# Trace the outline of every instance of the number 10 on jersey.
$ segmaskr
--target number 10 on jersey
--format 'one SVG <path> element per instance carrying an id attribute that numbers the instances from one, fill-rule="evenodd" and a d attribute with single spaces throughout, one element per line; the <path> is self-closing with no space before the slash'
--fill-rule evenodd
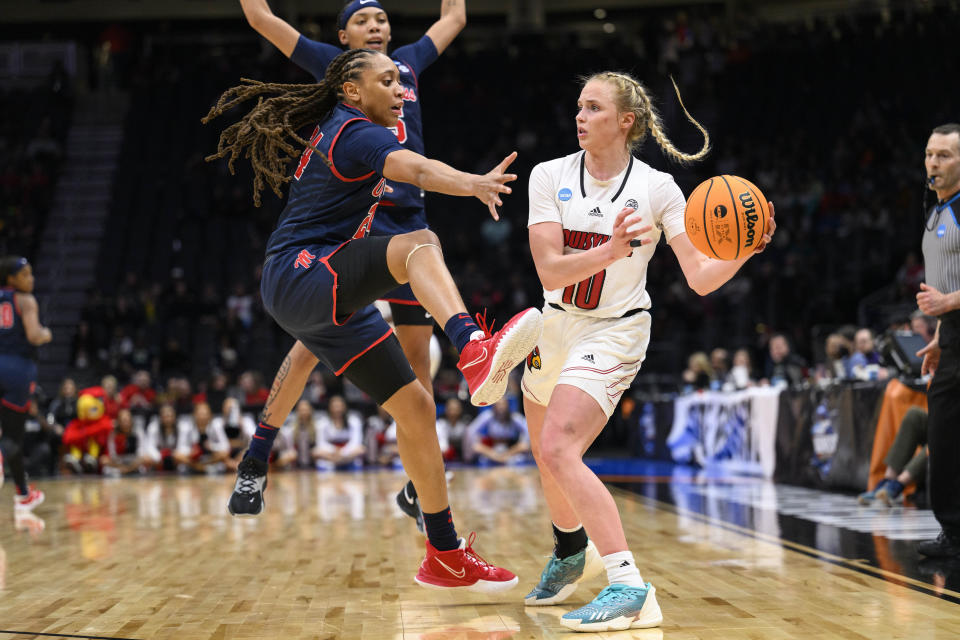
<path id="1" fill-rule="evenodd" d="M 573 304 L 578 308 L 586 310 L 591 310 L 597 308 L 600 300 L 606 272 L 603 270 L 590 277 L 579 282 L 579 283 L 565 287 L 563 291 L 562 300 L 563 304 Z"/>

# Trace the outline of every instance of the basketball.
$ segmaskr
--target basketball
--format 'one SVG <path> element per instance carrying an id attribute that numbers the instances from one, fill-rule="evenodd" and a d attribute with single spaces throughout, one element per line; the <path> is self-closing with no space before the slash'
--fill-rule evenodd
<path id="1" fill-rule="evenodd" d="M 724 260 L 733 260 L 750 255 L 762 241 L 769 216 L 767 200 L 758 188 L 748 180 L 736 176 L 722 175 L 710 178 L 696 187 L 688 199 L 685 210 L 685 227 L 687 235 L 698 250 L 709 257 Z"/>

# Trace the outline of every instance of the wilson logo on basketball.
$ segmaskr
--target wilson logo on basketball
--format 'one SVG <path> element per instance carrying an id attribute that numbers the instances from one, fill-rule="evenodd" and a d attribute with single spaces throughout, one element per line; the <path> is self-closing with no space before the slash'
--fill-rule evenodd
<path id="1" fill-rule="evenodd" d="M 755 239 L 755 225 L 759 218 L 756 213 L 756 206 L 752 195 L 749 191 L 739 194 L 738 197 L 743 208 L 743 212 L 747 222 L 746 239 L 744 243 L 744 247 L 752 247 Z"/>

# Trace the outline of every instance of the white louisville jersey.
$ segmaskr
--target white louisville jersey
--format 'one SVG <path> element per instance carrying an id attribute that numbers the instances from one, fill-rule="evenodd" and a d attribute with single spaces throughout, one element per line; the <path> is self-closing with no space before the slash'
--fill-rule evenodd
<path id="1" fill-rule="evenodd" d="M 621 175 L 605 181 L 595 180 L 585 168 L 585 151 L 536 165 L 530 176 L 528 226 L 546 222 L 560 223 L 563 230 L 564 254 L 580 253 L 610 240 L 617 215 L 624 207 L 633 207 L 642 218 L 641 226 L 650 225 L 654 228 L 646 235 L 652 242 L 636 248 L 630 256 L 619 260 L 591 277 L 561 289 L 544 290 L 545 302 L 557 305 L 570 312 L 595 317 L 618 317 L 635 308 L 650 309 L 651 299 L 645 288 L 648 263 L 663 233 L 669 241 L 678 234 L 685 233 L 684 222 L 685 198 L 670 175 L 655 170 L 633 156 Z"/>

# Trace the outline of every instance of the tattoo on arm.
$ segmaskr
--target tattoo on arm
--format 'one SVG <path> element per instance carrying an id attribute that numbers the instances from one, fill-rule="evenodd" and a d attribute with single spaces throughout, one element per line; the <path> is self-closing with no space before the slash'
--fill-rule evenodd
<path id="1" fill-rule="evenodd" d="M 274 379 L 269 396 L 260 417 L 260 421 L 265 424 L 270 424 L 270 419 L 273 414 L 272 405 L 275 401 L 286 378 L 289 373 L 292 363 L 290 356 L 288 354 L 283 361 Z"/>

